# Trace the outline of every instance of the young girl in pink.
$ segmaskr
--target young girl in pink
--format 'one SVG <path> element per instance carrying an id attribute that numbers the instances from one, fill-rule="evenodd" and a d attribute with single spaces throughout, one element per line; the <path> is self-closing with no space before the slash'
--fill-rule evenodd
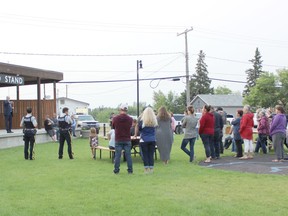
<path id="1" fill-rule="evenodd" d="M 96 132 L 96 127 L 95 129 L 94 127 L 90 129 L 89 143 L 90 145 L 92 155 L 92 159 L 96 159 L 96 147 L 97 147 L 99 143 L 98 140 L 98 136 Z"/>

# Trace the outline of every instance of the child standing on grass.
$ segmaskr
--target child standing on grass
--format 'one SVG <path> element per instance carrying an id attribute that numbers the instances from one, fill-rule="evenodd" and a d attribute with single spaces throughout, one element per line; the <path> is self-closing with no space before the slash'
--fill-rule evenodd
<path id="1" fill-rule="evenodd" d="M 115 150 L 115 129 L 111 129 L 107 135 L 107 137 L 109 141 L 109 149 L 114 150 Z"/>
<path id="2" fill-rule="evenodd" d="M 92 159 L 96 159 L 96 147 L 97 147 L 99 143 L 98 140 L 98 136 L 96 132 L 96 128 L 92 127 L 90 130 L 89 142 L 91 150 L 92 155 Z"/>
<path id="3" fill-rule="evenodd" d="M 115 150 L 115 129 L 112 129 L 108 132 L 107 137 L 109 141 L 109 146 L 108 146 L 110 150 Z M 115 152 L 112 152 L 113 162 L 115 158 Z"/>

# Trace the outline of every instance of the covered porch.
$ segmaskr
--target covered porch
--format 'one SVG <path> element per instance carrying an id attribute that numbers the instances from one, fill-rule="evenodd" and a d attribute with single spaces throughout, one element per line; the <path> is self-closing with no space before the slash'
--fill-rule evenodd
<path id="1" fill-rule="evenodd" d="M 12 129 L 20 129 L 20 122 L 23 116 L 26 115 L 26 107 L 32 107 L 33 113 L 37 120 L 38 124 L 38 129 L 42 128 L 45 116 L 47 114 L 51 116 L 56 112 L 56 83 L 63 80 L 63 73 L 59 72 L 33 68 L 29 67 L 10 64 L 4 63 L 0 63 L 0 88 L 15 86 L 16 98 L 11 98 L 14 104 L 13 116 L 12 121 Z M 26 86 L 28 85 L 36 85 L 37 89 L 35 93 L 35 99 L 29 100 L 21 100 L 21 86 Z M 53 83 L 53 99 L 46 100 L 45 96 L 42 100 L 41 91 L 41 84 L 45 84 L 48 83 Z M 5 128 L 4 108 L 3 105 L 5 99 L 0 101 L 0 130 Z"/>

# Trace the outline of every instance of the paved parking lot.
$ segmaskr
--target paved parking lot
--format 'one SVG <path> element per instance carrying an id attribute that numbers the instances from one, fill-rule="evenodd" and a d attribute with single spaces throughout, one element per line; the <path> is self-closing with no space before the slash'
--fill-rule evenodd
<path id="1" fill-rule="evenodd" d="M 204 163 L 204 161 L 200 161 L 199 165 L 204 166 L 208 168 L 211 168 L 227 170 L 243 172 L 247 172 L 261 174 L 271 174 L 284 175 L 288 175 L 288 160 L 283 162 L 272 162 L 272 160 L 276 158 L 275 157 L 274 153 L 270 153 L 266 155 L 260 154 L 254 156 L 254 159 L 242 160 L 240 160 L 231 156 L 223 157 L 217 160 L 212 160 L 212 162 L 210 163 Z"/>

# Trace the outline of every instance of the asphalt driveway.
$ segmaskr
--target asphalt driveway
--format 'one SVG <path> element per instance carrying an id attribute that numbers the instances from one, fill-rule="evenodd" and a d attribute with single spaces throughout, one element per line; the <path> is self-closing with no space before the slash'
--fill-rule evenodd
<path id="1" fill-rule="evenodd" d="M 276 158 L 275 157 L 274 153 L 269 153 L 265 155 L 261 154 L 254 155 L 254 159 L 242 160 L 237 159 L 239 158 L 235 158 L 232 156 L 226 156 L 216 160 L 212 160 L 211 163 L 204 163 L 204 161 L 200 161 L 199 165 L 209 168 L 210 168 L 235 171 L 262 174 L 271 174 L 284 175 L 288 175 L 288 159 L 286 162 L 286 160 L 282 162 L 272 162 L 272 160 Z"/>

